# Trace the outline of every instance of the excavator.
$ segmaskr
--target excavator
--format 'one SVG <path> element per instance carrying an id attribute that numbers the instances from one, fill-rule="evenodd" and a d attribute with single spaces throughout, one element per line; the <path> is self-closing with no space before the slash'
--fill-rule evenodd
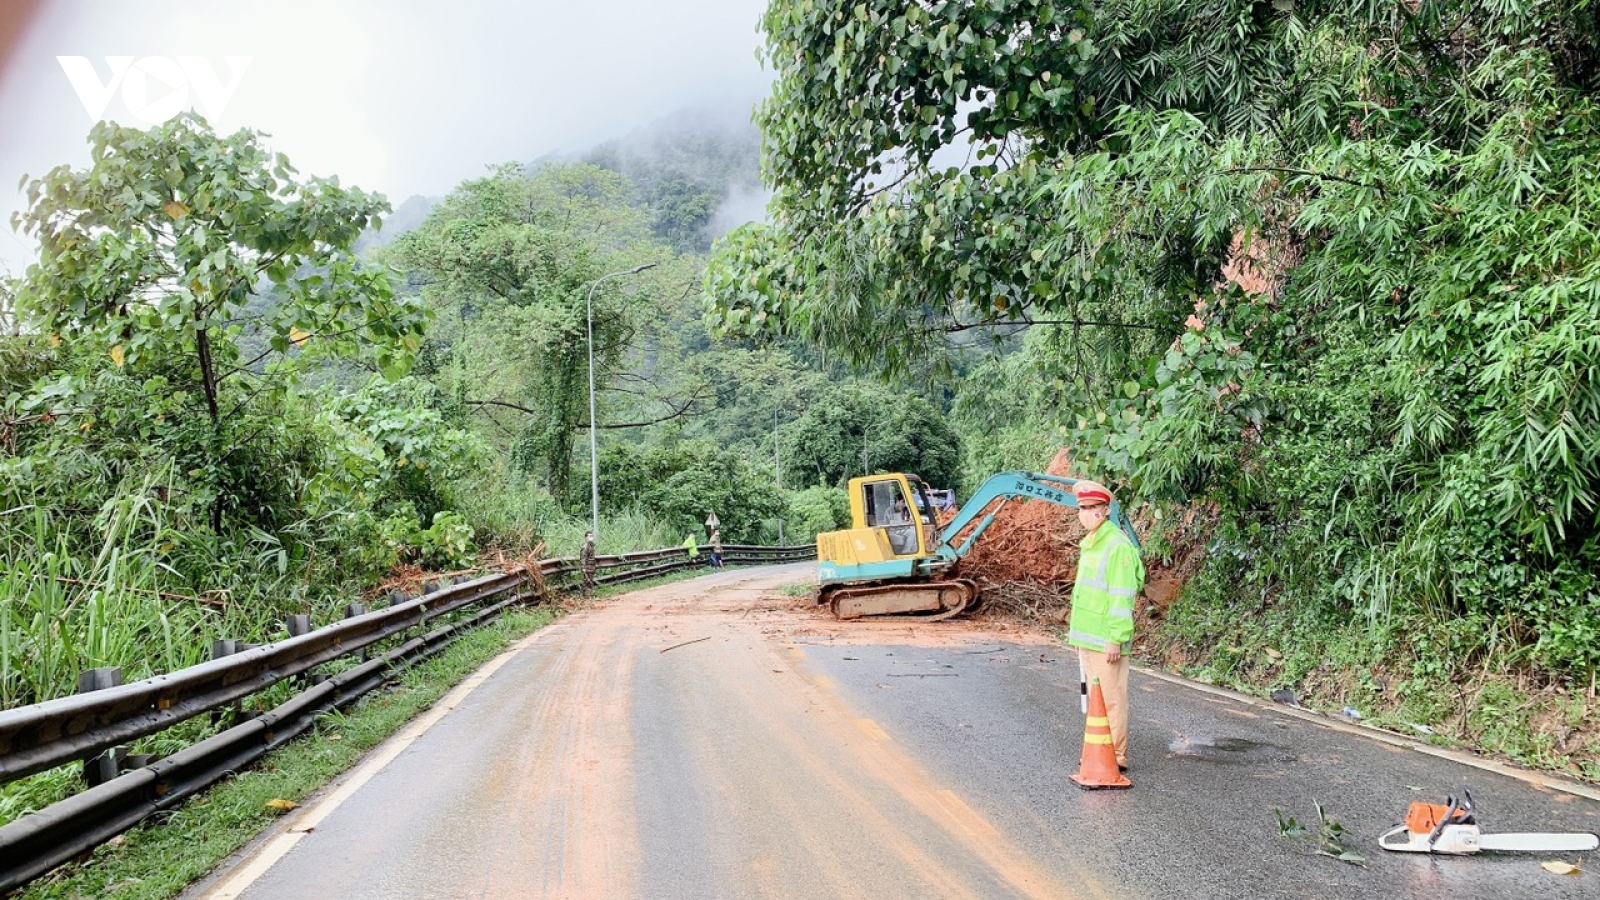
<path id="1" fill-rule="evenodd" d="M 937 525 L 932 493 L 921 477 L 904 473 L 877 474 L 850 479 L 848 490 L 852 514 L 852 528 L 817 535 L 820 589 L 819 602 L 829 604 L 837 619 L 882 615 L 915 615 L 930 620 L 947 619 L 976 608 L 980 589 L 973 580 L 955 577 L 954 568 L 993 522 L 1000 509 L 1014 500 L 1032 500 L 1077 508 L 1073 487 L 1077 478 L 1014 470 L 990 476 L 944 526 Z M 1134 531 L 1119 503 L 1112 502 L 1109 519 L 1138 545 Z"/>

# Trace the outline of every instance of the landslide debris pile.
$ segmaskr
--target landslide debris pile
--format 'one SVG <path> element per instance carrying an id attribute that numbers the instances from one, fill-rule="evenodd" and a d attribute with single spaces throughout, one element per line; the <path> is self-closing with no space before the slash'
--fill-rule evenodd
<path id="1" fill-rule="evenodd" d="M 1066 621 L 1082 531 L 1074 509 L 1034 500 L 1012 500 L 999 511 L 994 522 L 959 565 L 957 575 L 978 581 L 985 597 L 979 613 L 1025 616 L 1030 618 Z M 1141 626 L 1160 619 L 1190 576 L 1195 572 L 1203 556 L 1200 536 L 1213 510 L 1197 507 L 1187 511 L 1179 526 L 1166 534 L 1172 553 L 1168 558 L 1144 556 L 1147 576 L 1144 594 L 1137 608 Z M 1065 448 L 1057 453 L 1045 471 L 1049 474 L 1073 477 L 1071 456 Z M 1134 527 L 1142 536 L 1149 533 L 1155 522 L 1134 513 Z M 957 536 L 956 544 L 967 537 L 965 533 Z"/>
<path id="2" fill-rule="evenodd" d="M 1043 618 L 1064 618 L 1071 587 L 1076 575 L 1077 546 L 1084 534 L 1073 509 L 1036 500 L 1013 500 L 1004 505 L 989 528 L 959 565 L 959 576 L 977 580 L 983 590 L 984 610 Z M 1072 477 L 1070 455 L 1064 450 L 1057 453 L 1045 471 L 1050 474 Z M 965 533 L 957 536 L 957 544 L 966 537 Z"/>

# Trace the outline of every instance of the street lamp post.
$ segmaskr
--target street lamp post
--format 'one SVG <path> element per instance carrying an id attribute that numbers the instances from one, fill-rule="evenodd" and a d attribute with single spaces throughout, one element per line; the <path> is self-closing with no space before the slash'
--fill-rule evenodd
<path id="1" fill-rule="evenodd" d="M 596 288 L 606 280 L 635 274 L 654 267 L 657 263 L 646 263 L 627 269 L 603 275 L 591 285 L 586 297 L 586 321 L 588 366 L 589 422 L 591 461 L 591 530 L 598 541 L 598 482 L 596 405 L 594 371 L 594 352 L 592 299 Z"/>
<path id="2" fill-rule="evenodd" d="M 777 488 L 781 498 L 782 486 L 782 478 L 781 461 L 779 453 L 779 410 L 775 405 L 774 412 L 774 459 Z M 779 546 L 784 545 L 784 520 L 781 513 L 778 519 L 778 530 Z"/>

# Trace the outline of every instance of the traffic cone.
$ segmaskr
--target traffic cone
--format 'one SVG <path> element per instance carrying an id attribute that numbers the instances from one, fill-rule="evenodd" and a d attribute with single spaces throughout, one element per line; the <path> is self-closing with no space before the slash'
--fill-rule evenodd
<path id="1" fill-rule="evenodd" d="M 1122 789 L 1131 787 L 1132 783 L 1119 771 L 1102 690 L 1099 679 L 1095 679 L 1091 687 L 1079 772 L 1069 777 L 1085 790 Z"/>

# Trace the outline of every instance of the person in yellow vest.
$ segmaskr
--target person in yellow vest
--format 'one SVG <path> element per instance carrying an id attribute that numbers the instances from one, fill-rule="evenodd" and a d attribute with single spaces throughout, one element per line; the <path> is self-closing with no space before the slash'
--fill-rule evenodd
<path id="1" fill-rule="evenodd" d="M 688 557 L 691 562 L 697 562 L 700 555 L 698 544 L 693 534 L 691 532 L 686 538 L 682 545 L 687 552 Z"/>
<path id="2" fill-rule="evenodd" d="M 1086 532 L 1082 539 L 1069 621 L 1068 644 L 1077 648 L 1085 679 L 1100 681 L 1119 769 L 1127 771 L 1128 693 L 1128 652 L 1133 638 L 1135 601 L 1145 581 L 1145 569 L 1134 542 L 1115 524 L 1108 522 L 1112 495 L 1105 486 L 1085 479 L 1074 484 L 1079 520 Z"/>

